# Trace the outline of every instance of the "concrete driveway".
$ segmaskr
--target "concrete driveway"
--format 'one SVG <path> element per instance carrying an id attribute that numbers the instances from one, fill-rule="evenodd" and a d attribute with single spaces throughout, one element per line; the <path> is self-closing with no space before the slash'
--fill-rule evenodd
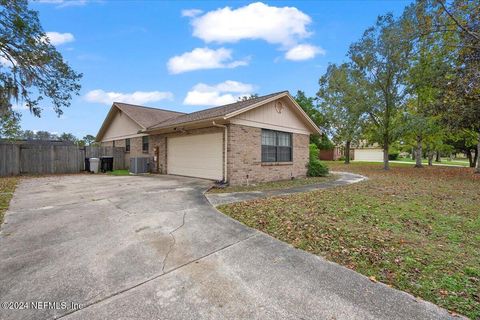
<path id="1" fill-rule="evenodd" d="M 379 283 L 374 283 L 359 274 L 318 257 L 293 248 L 264 234 L 246 227 L 215 210 L 202 195 L 210 182 L 203 180 L 169 176 L 145 177 L 137 176 L 125 177 L 81 175 L 24 179 L 15 194 L 0 233 L 0 302 L 22 302 L 6 306 L 28 310 L 0 310 L 0 319 L 226 319 L 445 319 L 451 317 L 445 310 Z"/>

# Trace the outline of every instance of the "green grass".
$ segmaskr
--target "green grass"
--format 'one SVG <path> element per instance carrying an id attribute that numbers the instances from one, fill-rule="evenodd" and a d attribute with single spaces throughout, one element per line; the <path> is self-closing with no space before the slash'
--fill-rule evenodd
<path id="1" fill-rule="evenodd" d="M 380 281 L 473 319 L 480 319 L 480 199 L 480 175 L 475 175 L 471 168 L 441 167 L 428 167 L 417 169 L 405 164 L 392 164 L 391 170 L 387 172 L 381 169 L 382 164 L 354 163 L 347 165 L 337 162 L 328 162 L 331 170 L 355 172 L 370 177 L 367 181 L 338 188 L 226 205 L 219 208 L 224 213 L 250 226 L 265 232 L 296 247 L 324 257 Z"/>
<path id="2" fill-rule="evenodd" d="M 120 170 L 115 170 L 107 172 L 107 174 L 117 176 L 125 176 L 130 175 L 130 174 L 128 169 L 122 169 Z"/>
<path id="3" fill-rule="evenodd" d="M 259 191 L 272 190 L 292 188 L 295 187 L 320 183 L 334 180 L 336 179 L 336 175 L 330 175 L 326 177 L 313 177 L 301 178 L 290 180 L 285 180 L 252 184 L 248 186 L 236 186 L 221 188 L 217 188 L 215 187 L 209 190 L 209 193 L 223 193 L 238 192 Z"/>
<path id="4" fill-rule="evenodd" d="M 456 165 L 460 166 L 469 167 L 469 162 L 464 160 L 456 160 L 450 161 L 450 160 L 446 158 L 442 158 L 441 160 L 443 160 L 441 162 L 437 162 L 433 161 L 433 164 L 436 165 L 440 165 L 444 164 L 449 165 Z M 400 158 L 394 161 L 398 161 L 410 163 L 414 164 L 415 162 L 415 160 L 408 158 Z M 428 165 L 428 160 L 422 159 L 422 164 L 424 165 Z"/>
<path id="5" fill-rule="evenodd" d="M 0 226 L 3 222 L 3 218 L 5 213 L 8 209 L 9 204 L 15 190 L 16 186 L 18 182 L 18 178 L 16 177 L 0 177 Z"/>

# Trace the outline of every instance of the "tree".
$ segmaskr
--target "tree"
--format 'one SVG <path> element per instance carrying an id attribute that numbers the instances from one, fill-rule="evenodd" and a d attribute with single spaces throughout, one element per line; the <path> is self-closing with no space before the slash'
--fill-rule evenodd
<path id="1" fill-rule="evenodd" d="M 20 114 L 16 112 L 12 112 L 10 113 L 6 113 L 2 115 L 0 115 L 0 138 L 13 139 L 17 138 L 21 132 L 19 121 L 20 121 L 21 114 Z"/>
<path id="2" fill-rule="evenodd" d="M 238 100 L 239 101 L 245 101 L 258 98 L 259 95 L 255 93 L 253 94 L 251 94 L 247 96 L 247 95 L 239 97 Z"/>
<path id="3" fill-rule="evenodd" d="M 50 42 L 40 23 L 37 12 L 29 9 L 27 0 L 0 0 L 0 116 L 12 115 L 12 102 L 16 103 L 23 102 L 35 116 L 40 116 L 43 107 L 47 106 L 45 98 L 50 101 L 52 109 L 59 115 L 63 114 L 63 109 L 69 106 L 73 95 L 78 93 L 80 89 L 79 81 L 82 75 L 77 73 L 70 68 L 61 55 Z"/>
<path id="4" fill-rule="evenodd" d="M 442 122 L 454 131 L 476 131 L 477 139 L 476 154 L 480 154 L 480 75 L 478 71 L 480 67 L 480 4 L 478 0 L 469 1 L 463 0 L 455 0 L 448 3 L 442 0 L 419 0 L 410 7 L 411 16 L 416 16 L 417 31 L 414 38 L 424 41 L 426 39 L 440 43 L 448 52 L 445 56 L 451 68 L 446 72 L 442 84 L 442 102 L 437 104 L 431 109 L 434 114 L 441 116 Z M 477 157 L 476 172 L 480 174 L 480 157 Z"/>
<path id="5" fill-rule="evenodd" d="M 369 95 L 366 89 L 364 80 L 361 74 L 352 69 L 348 64 L 343 64 L 339 66 L 334 64 L 329 66 L 325 75 L 320 78 L 319 83 L 320 87 L 317 95 L 319 99 L 322 112 L 327 119 L 332 129 L 335 138 L 333 139 L 345 144 L 345 162 L 347 165 L 350 161 L 350 151 L 351 143 L 358 140 L 361 130 L 365 111 L 369 103 Z"/>
<path id="6" fill-rule="evenodd" d="M 307 97 L 303 91 L 298 90 L 296 95 L 293 97 L 298 104 L 312 120 L 319 128 L 324 128 L 326 123 L 325 122 L 325 118 L 320 112 L 318 108 L 315 103 L 316 98 L 312 97 Z M 324 139 L 317 134 L 311 134 L 310 137 L 310 142 L 316 145 L 321 150 L 321 140 Z"/>
<path id="7" fill-rule="evenodd" d="M 84 141 L 85 145 L 89 146 L 93 144 L 94 143 L 96 138 L 95 137 L 95 136 L 88 134 L 85 136 L 84 136 L 82 140 Z"/>
<path id="8" fill-rule="evenodd" d="M 58 136 L 47 131 L 37 131 L 35 134 L 35 139 L 38 140 L 57 140 L 58 138 Z"/>
<path id="9" fill-rule="evenodd" d="M 404 83 L 411 46 L 410 42 L 405 35 L 399 21 L 395 20 L 391 14 L 378 17 L 376 25 L 366 30 L 361 39 L 350 47 L 348 55 L 351 59 L 356 70 L 362 74 L 371 90 L 375 93 L 376 101 L 370 105 L 367 111 L 370 123 L 375 132 L 373 136 L 384 149 L 384 169 L 389 170 L 389 145 L 398 138 L 399 133 L 394 122 L 402 108 L 402 103 L 405 96 Z"/>
<path id="10" fill-rule="evenodd" d="M 447 139 L 445 144 L 452 146 L 455 153 L 464 153 L 469 161 L 469 166 L 473 168 L 476 164 L 480 156 L 477 148 L 477 144 L 478 138 L 475 132 L 471 130 L 459 130 L 459 131 L 451 133 Z"/>
<path id="11" fill-rule="evenodd" d="M 76 143 L 78 142 L 78 140 L 73 134 L 64 132 L 57 138 L 62 141 L 66 141 Z"/>
<path id="12" fill-rule="evenodd" d="M 477 132 L 476 168 L 475 172 L 480 174 L 480 72 L 480 4 L 476 1 L 454 1 L 449 9 L 441 0 L 438 0 L 446 16 L 448 16 L 450 24 L 456 25 L 457 43 L 457 50 L 452 50 L 454 53 L 451 59 L 455 66 L 453 77 L 447 81 L 445 88 L 444 104 L 441 105 L 440 111 L 445 122 L 454 128 Z"/>
<path id="13" fill-rule="evenodd" d="M 22 132 L 21 131 L 20 137 L 27 140 L 34 140 L 36 137 L 35 132 L 34 132 L 31 130 L 26 130 Z"/>

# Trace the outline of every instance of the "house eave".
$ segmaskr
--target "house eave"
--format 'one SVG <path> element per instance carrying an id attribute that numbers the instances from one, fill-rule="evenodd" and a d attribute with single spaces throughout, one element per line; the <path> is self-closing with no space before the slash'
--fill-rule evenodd
<path id="1" fill-rule="evenodd" d="M 159 128 L 152 128 L 144 130 L 139 131 L 139 133 L 156 134 L 161 134 L 181 131 L 184 130 L 188 130 L 197 129 L 214 126 L 214 123 L 219 124 L 223 124 L 227 123 L 225 117 L 212 117 L 214 118 L 204 119 L 196 121 L 181 123 L 173 125 L 163 127 Z"/>

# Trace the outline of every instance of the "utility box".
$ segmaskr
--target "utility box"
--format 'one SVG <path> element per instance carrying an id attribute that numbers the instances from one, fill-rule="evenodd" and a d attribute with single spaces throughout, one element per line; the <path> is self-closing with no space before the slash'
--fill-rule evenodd
<path id="1" fill-rule="evenodd" d="M 91 158 L 89 159 L 90 167 L 90 171 L 94 173 L 98 173 L 99 172 L 99 168 L 100 160 L 99 158 Z"/>
<path id="2" fill-rule="evenodd" d="M 130 159 L 130 167 L 129 169 L 130 173 L 137 174 L 147 173 L 150 172 L 150 168 L 151 160 L 149 157 L 133 157 L 131 158 Z"/>
<path id="3" fill-rule="evenodd" d="M 90 158 L 85 158 L 85 171 L 90 172 Z"/>
<path id="4" fill-rule="evenodd" d="M 101 161 L 101 166 L 100 164 L 101 170 L 104 173 L 108 171 L 113 171 L 113 165 L 114 157 L 108 156 L 102 156 L 104 157 L 100 157 Z"/>

